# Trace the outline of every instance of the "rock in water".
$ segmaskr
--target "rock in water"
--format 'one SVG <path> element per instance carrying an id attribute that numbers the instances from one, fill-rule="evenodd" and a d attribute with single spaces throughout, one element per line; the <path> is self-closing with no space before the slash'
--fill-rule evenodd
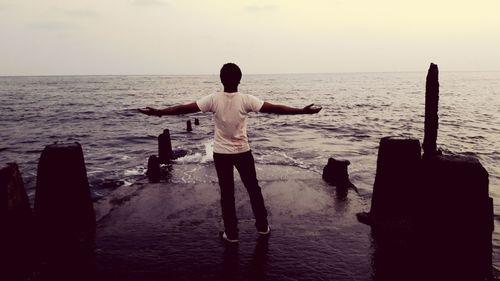
<path id="1" fill-rule="evenodd" d="M 333 158 L 329 158 L 327 165 L 324 167 L 322 177 L 324 180 L 334 186 L 349 187 L 353 186 L 349 179 L 348 171 L 348 167 L 351 163 L 347 160 L 337 160 Z"/>
<path id="2" fill-rule="evenodd" d="M 347 160 L 337 160 L 333 158 L 329 158 L 327 165 L 324 167 L 322 177 L 325 181 L 332 185 L 337 187 L 337 194 L 338 198 L 342 199 L 346 197 L 348 192 L 348 188 L 352 188 L 358 193 L 357 188 L 350 182 L 348 172 L 348 167 L 351 163 Z"/>

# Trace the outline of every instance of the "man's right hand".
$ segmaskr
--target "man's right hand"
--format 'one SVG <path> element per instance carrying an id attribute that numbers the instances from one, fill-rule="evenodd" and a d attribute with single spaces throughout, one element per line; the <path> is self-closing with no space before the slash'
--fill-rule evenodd
<path id="1" fill-rule="evenodd" d="M 305 114 L 314 114 L 319 112 L 322 108 L 323 107 L 313 107 L 314 104 L 311 104 L 303 108 L 304 115 Z"/>
<path id="2" fill-rule="evenodd" d="M 147 108 L 138 108 L 138 111 L 149 116 L 156 116 L 160 117 L 161 116 L 160 111 L 154 108 L 150 107 L 145 107 Z"/>

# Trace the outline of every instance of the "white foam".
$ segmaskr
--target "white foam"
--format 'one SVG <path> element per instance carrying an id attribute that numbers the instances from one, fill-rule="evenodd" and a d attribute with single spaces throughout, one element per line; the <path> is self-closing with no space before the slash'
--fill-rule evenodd
<path id="1" fill-rule="evenodd" d="M 124 176 L 128 177 L 131 176 L 143 175 L 145 172 L 145 168 L 142 166 L 137 166 L 137 167 L 129 169 L 126 169 L 124 172 Z"/>
<path id="2" fill-rule="evenodd" d="M 184 156 L 179 158 L 174 161 L 177 163 L 204 163 L 213 162 L 213 140 L 210 140 L 204 143 L 205 149 L 205 153 L 203 154 L 198 152 L 193 154 Z"/>

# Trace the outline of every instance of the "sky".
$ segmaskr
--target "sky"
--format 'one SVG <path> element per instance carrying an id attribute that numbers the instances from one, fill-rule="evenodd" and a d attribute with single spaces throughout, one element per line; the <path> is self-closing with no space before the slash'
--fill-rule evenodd
<path id="1" fill-rule="evenodd" d="M 500 0 L 420 0 L 416 1 L 396 0 L 121 0 L 0 0 L 0 76 L 29 75 L 156 75 L 217 74 L 222 64 L 235 61 L 246 74 L 295 73 L 426 71 L 430 62 L 437 63 L 442 71 L 500 71 Z"/>

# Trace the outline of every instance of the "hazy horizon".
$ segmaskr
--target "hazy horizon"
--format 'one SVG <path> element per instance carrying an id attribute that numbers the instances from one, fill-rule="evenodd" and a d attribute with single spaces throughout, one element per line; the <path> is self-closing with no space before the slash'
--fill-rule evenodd
<path id="1" fill-rule="evenodd" d="M 0 0 L 0 32 L 3 42 L 0 46 L 0 76 L 121 75 L 216 75 L 224 62 L 236 62 L 246 74 L 301 74 L 332 73 L 425 72 L 431 62 L 438 64 L 441 71 L 500 71 L 500 18 L 496 15 L 500 8 L 500 2 L 494 0 L 460 1 L 444 0 L 440 1 L 424 0 L 411 2 L 392 0 L 371 1 L 367 0 L 270 0 L 266 1 L 250 0 L 235 1 L 223 0 L 131 0 L 85 1 L 67 0 L 25 1 Z"/>
<path id="2" fill-rule="evenodd" d="M 161 74 L 57 74 L 35 75 L 0 75 L 0 77 L 8 78 L 9 77 L 60 77 L 83 76 L 81 77 L 90 76 L 139 76 L 137 77 L 144 76 L 173 76 L 171 77 L 180 76 L 212 76 L 219 77 L 218 68 L 212 73 L 201 73 L 181 74 L 183 73 L 175 74 L 167 74 L 169 73 Z M 338 72 L 331 72 L 315 73 L 316 72 L 303 73 L 243 73 L 243 76 L 247 76 L 284 75 L 308 75 L 351 74 L 358 74 L 397 73 L 427 73 L 428 67 L 424 69 L 419 71 L 360 71 Z M 443 70 L 439 69 L 439 73 L 480 73 L 482 72 L 487 73 L 491 73 L 500 72 L 500 70 L 482 70 L 478 71 L 474 70 Z"/>

